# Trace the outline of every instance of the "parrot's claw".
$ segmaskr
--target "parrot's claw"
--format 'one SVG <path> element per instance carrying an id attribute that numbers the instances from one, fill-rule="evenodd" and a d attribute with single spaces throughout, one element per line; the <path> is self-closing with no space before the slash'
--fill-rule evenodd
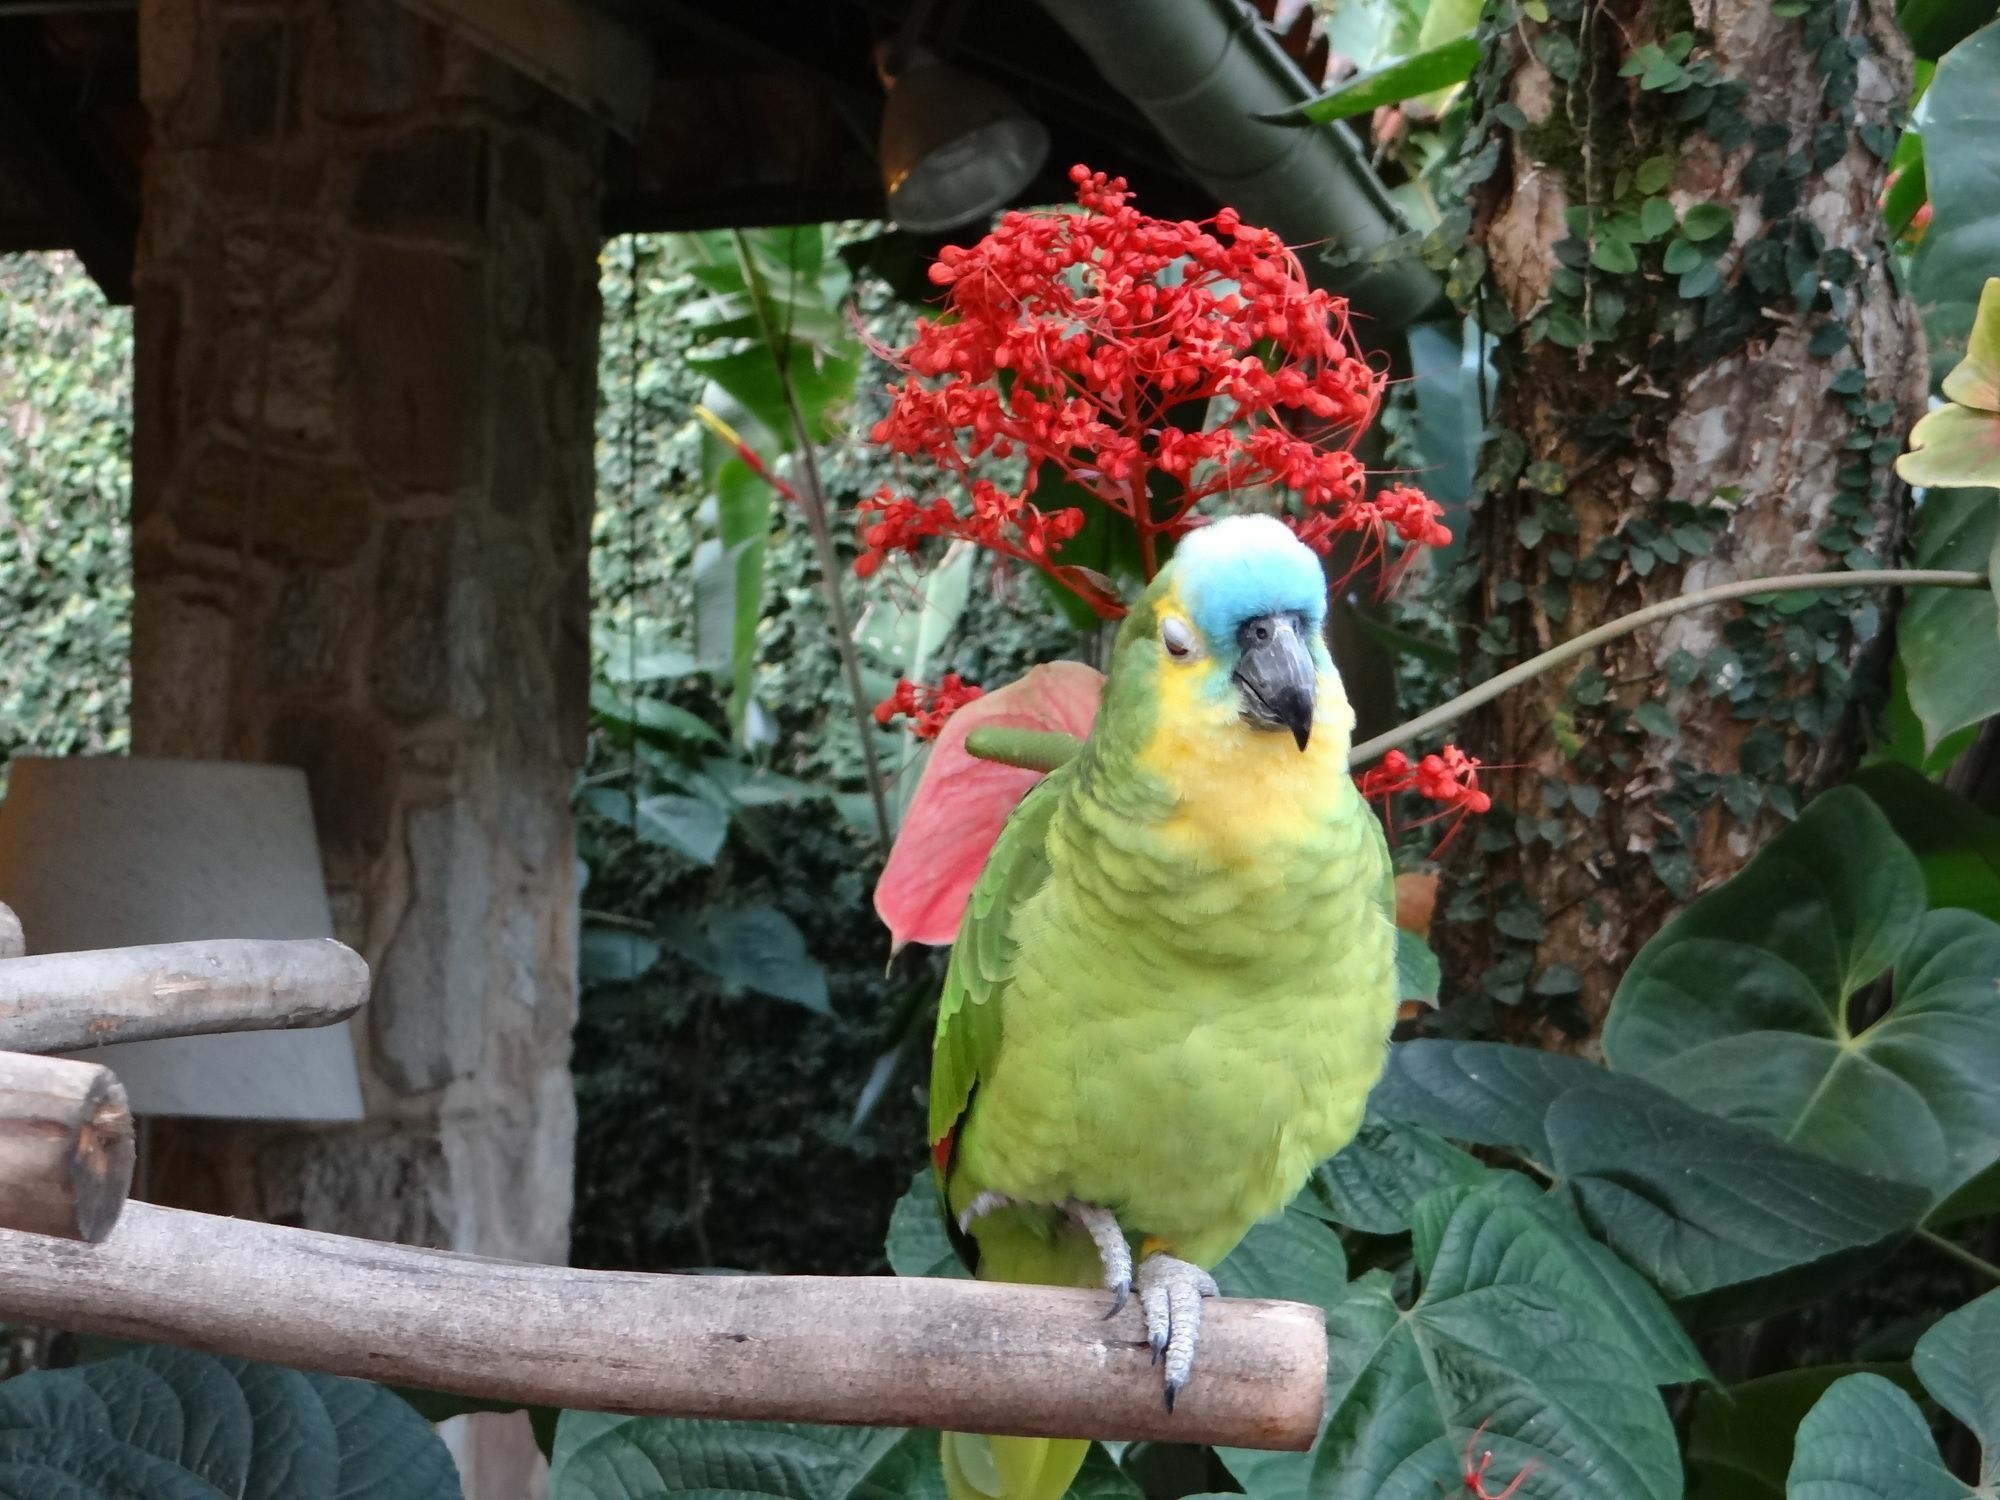
<path id="1" fill-rule="evenodd" d="M 977 1195 L 959 1216 L 958 1222 L 961 1233 L 969 1233 L 973 1222 L 990 1213 L 1015 1206 L 1015 1200 L 994 1191 L 984 1191 Z"/>
<path id="2" fill-rule="evenodd" d="M 1066 1206 L 1067 1216 L 1090 1236 L 1098 1251 L 1102 1263 L 1104 1286 L 1113 1293 L 1114 1303 L 1105 1318 L 1115 1317 L 1126 1305 L 1133 1285 L 1133 1267 L 1130 1246 L 1113 1213 L 1105 1208 L 1073 1201 Z"/>
<path id="3" fill-rule="evenodd" d="M 1199 1337 L 1202 1299 L 1218 1295 L 1218 1286 L 1210 1274 L 1191 1263 L 1163 1254 L 1153 1254 L 1138 1269 L 1135 1282 L 1155 1363 L 1163 1363 L 1164 1397 L 1167 1412 L 1172 1413 L 1177 1395 L 1191 1377 Z"/>

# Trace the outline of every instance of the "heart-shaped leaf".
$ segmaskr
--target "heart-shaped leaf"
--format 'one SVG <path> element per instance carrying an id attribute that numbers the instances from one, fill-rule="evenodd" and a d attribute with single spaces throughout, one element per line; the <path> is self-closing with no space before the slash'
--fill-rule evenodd
<path id="1" fill-rule="evenodd" d="M 392 1393 L 364 1383 L 171 1349 L 148 1349 L 78 1368 L 31 1373 L 0 1386 L 0 1500 L 287 1500 L 458 1500 L 461 1491 L 450 1455 L 423 1419 Z"/>
<path id="2" fill-rule="evenodd" d="M 1323 1307 L 1340 1296 L 1347 1283 L 1346 1259 L 1339 1238 L 1325 1222 L 1294 1205 L 1273 1221 L 1257 1224 L 1213 1272 L 1223 1296 L 1297 1301 Z"/>
<path id="3" fill-rule="evenodd" d="M 967 1274 L 945 1230 L 934 1173 L 927 1167 L 919 1171 L 892 1211 L 884 1249 L 892 1270 L 899 1276 L 940 1277 L 963 1277 Z"/>
<path id="4" fill-rule="evenodd" d="M 1299 1208 L 1345 1226 L 1382 1236 L 1408 1230 L 1418 1202 L 1434 1190 L 1481 1181 L 1487 1170 L 1480 1162 L 1423 1127 L 1371 1117 L 1345 1149 L 1318 1167 L 1297 1202 Z"/>
<path id="5" fill-rule="evenodd" d="M 617 1417 L 567 1411 L 559 1422 L 550 1478 L 550 1500 L 661 1500 L 673 1496 L 728 1497 L 737 1500 L 945 1500 L 935 1433 L 904 1430 L 684 1419 Z"/>
<path id="6" fill-rule="evenodd" d="M 1923 101 L 1925 168 L 1934 215 L 1912 264 L 1911 281 L 1925 325 L 1935 376 L 1950 370 L 1963 356 L 1984 284 L 2000 265 L 2000 161 L 1991 145 L 2000 135 L 2000 23 L 1993 23 L 1966 38 L 1941 59 Z"/>
<path id="7" fill-rule="evenodd" d="M 791 1001 L 822 1014 L 831 1013 L 825 971 L 811 956 L 797 926 L 783 913 L 767 905 L 742 908 L 711 908 L 696 916 L 664 923 L 660 935 L 665 946 L 732 987 Z"/>
<path id="8" fill-rule="evenodd" d="M 728 816 L 722 809 L 698 798 L 676 794 L 660 794 L 639 799 L 632 827 L 642 840 L 672 849 L 700 865 L 713 865 L 728 833 Z"/>
<path id="9" fill-rule="evenodd" d="M 1898 648 L 1911 706 L 1923 727 L 1926 751 L 1931 753 L 1950 736 L 2000 711 L 2000 609 L 1991 590 L 1922 589 L 1913 591 L 1898 623 Z M 1994 548 L 2000 544 L 2000 490 L 1944 490 L 1928 494 L 1918 516 L 1917 567 L 1977 570 L 1989 569 Z"/>
<path id="10" fill-rule="evenodd" d="M 1651 1080 L 1700 1110 L 1749 1125 L 1860 1172 L 1916 1183 L 1940 1199 L 2000 1158 L 2000 1005 L 1995 1004 L 1994 976 L 2000 973 L 2000 925 L 1965 911 L 1927 912 L 1923 871 L 1871 798 L 1849 786 L 1821 797 L 1732 880 L 1694 903 L 1642 949 L 1618 990 L 1605 1032 L 1605 1051 L 1613 1066 Z M 1850 1018 L 1850 1001 L 1893 965 L 1896 999 L 1879 1021 L 1858 1029 Z"/>
<path id="11" fill-rule="evenodd" d="M 1705 1390 L 1696 1395 L 1685 1447 L 1690 1480 L 1689 1500 L 1784 1500 L 1786 1480 L 1794 1458 L 1794 1436 L 1807 1414 L 1833 1383 L 1852 1374 L 1875 1373 L 1914 1390 L 1917 1384 L 1907 1365 L 1840 1365 L 1787 1370 L 1724 1389 Z"/>
<path id="12" fill-rule="evenodd" d="M 937 1433 L 927 1431 L 615 1416 L 566 1411 L 558 1426 L 551 1462 L 549 1500 L 666 1500 L 675 1496 L 725 1500 L 946 1500 Z M 1073 1500 L 1141 1500 L 1140 1491 L 1100 1446 L 1094 1444 L 1068 1493 Z"/>
<path id="13" fill-rule="evenodd" d="M 1786 1492 L 1787 1500 L 1972 1500 L 1993 1494 L 2000 1476 L 2000 1292 L 1989 1293 L 1936 1323 L 1918 1343 L 1912 1363 L 1916 1376 L 1934 1399 L 1969 1428 L 1983 1449 L 1977 1488 L 1962 1483 L 1942 1464 L 1924 1416 L 1910 1396 L 1877 1374 L 1857 1374 L 1840 1380 L 1817 1402 L 1799 1429 Z"/>
<path id="14" fill-rule="evenodd" d="M 1040 773 L 970 756 L 965 749 L 966 736 L 979 727 L 1007 727 L 1088 736 L 1103 686 L 1103 675 L 1080 663 L 1063 661 L 1036 666 L 1018 680 L 970 702 L 951 717 L 936 742 L 875 893 L 875 906 L 897 945 L 912 941 L 944 946 L 953 942 L 972 888 L 1004 823 Z"/>
<path id="15" fill-rule="evenodd" d="M 1886 761 L 1866 768 L 1855 777 L 1854 784 L 1865 790 L 1887 816 L 1896 833 L 1918 859 L 1930 907 L 1972 910 L 1990 919 L 2000 920 L 2000 820 L 1905 764 Z"/>
<path id="16" fill-rule="evenodd" d="M 1755 1128 L 1701 1113 L 1647 1082 L 1576 1059 L 1492 1043 L 1417 1040 L 1393 1048 L 1383 1083 L 1370 1098 L 1375 1113 L 1457 1139 L 1512 1148 L 1556 1178 L 1593 1230 L 1674 1298 L 1695 1297 L 1805 1268 L 1817 1268 L 1829 1278 L 1847 1276 L 1914 1226 L 1928 1198 L 1922 1189 L 1861 1174 L 1784 1143 Z M 1708 1312 L 1716 1317 L 1734 1309 L 1731 1302 Z"/>
<path id="17" fill-rule="evenodd" d="M 1817 1158 L 1748 1128 L 1702 1113 L 1634 1080 L 1606 1074 L 1601 1085 L 1569 1090 L 1551 1105 L 1546 1122 L 1553 1161 L 1586 1222 L 1672 1299 L 1690 1298 L 1824 1264 L 1837 1280 L 1877 1252 L 1884 1253 L 1915 1224 L 1928 1203 L 1922 1189 L 1870 1177 Z"/>
<path id="18" fill-rule="evenodd" d="M 1432 1500 L 1461 1486 L 1461 1464 L 1469 1447 L 1494 1454 L 1486 1481 L 1494 1494 L 1530 1465 L 1535 1500 L 1666 1500 L 1680 1495 L 1680 1463 L 1656 1384 L 1700 1369 L 1682 1337 L 1672 1355 L 1662 1352 L 1678 1333 L 1662 1306 L 1628 1269 L 1618 1285 L 1606 1272 L 1618 1263 L 1523 1182 L 1501 1178 L 1480 1186 L 1447 1190 L 1428 1197 L 1416 1217 L 1414 1247 L 1422 1290 L 1409 1309 L 1398 1305 L 1388 1276 L 1371 1272 L 1330 1305 L 1328 1417 L 1314 1450 L 1303 1455 L 1221 1450 L 1225 1462 L 1254 1500 Z"/>
<path id="19" fill-rule="evenodd" d="M 1524 1047 L 1418 1039 L 1392 1047 L 1383 1078 L 1370 1097 L 1371 1109 L 1384 1118 L 1422 1126 L 1452 1139 L 1519 1149 L 1540 1160 L 1548 1151 L 1543 1122 L 1551 1102 L 1568 1089 L 1593 1083 L 1604 1077 L 1604 1070 L 1583 1060 Z"/>

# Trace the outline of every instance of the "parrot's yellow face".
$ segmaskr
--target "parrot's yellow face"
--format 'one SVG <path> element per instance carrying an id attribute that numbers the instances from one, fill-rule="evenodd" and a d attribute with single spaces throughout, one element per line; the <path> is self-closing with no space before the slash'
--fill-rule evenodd
<path id="1" fill-rule="evenodd" d="M 1347 790 L 1346 762 L 1354 717 L 1324 642 L 1325 584 L 1317 559 L 1282 524 L 1269 517 L 1239 517 L 1189 535 L 1121 636 L 1114 676 L 1123 672 L 1147 686 L 1147 728 L 1135 748 L 1138 766 L 1178 792 L 1193 832 L 1246 847 L 1281 824 L 1325 813 Z"/>

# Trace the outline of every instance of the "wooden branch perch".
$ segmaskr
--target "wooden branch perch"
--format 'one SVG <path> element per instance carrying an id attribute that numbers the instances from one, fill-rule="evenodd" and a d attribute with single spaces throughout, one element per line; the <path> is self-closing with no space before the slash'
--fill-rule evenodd
<path id="1" fill-rule="evenodd" d="M 909 1278 L 662 1276 L 582 1271 L 479 1259 L 131 1203 L 114 1235 L 98 1246 L 0 1231 L 0 1316 L 524 1404 L 676 1416 L 946 1428 L 994 1433 L 1163 1440 L 1303 1451 L 1317 1435 L 1327 1370 L 1324 1325 L 1320 1310 L 1294 1303 L 1218 1300 L 1206 1304 L 1198 1372 L 1169 1416 L 1135 1303 L 1107 1322 L 1104 1292 Z"/>
<path id="2" fill-rule="evenodd" d="M 366 964 L 354 951 L 330 939 L 281 940 L 231 939 L 40 955 L 0 961 L 0 1049 L 30 1052 L 57 1052 L 104 1044 L 216 1033 L 323 1026 L 345 1019 L 366 1000 L 370 981 Z"/>
<path id="3" fill-rule="evenodd" d="M 124 1090 L 107 1068 L 91 1063 L 0 1053 L 0 1227 L 93 1242 L 109 1235 L 129 1194 L 134 1165 L 135 1133 Z"/>

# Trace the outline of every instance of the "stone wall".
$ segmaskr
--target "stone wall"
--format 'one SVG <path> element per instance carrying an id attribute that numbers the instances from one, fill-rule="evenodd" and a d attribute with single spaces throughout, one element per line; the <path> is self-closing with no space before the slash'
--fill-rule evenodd
<path id="1" fill-rule="evenodd" d="M 142 0 L 142 91 L 151 119 L 136 279 L 134 753 L 282 762 L 307 771 L 339 935 L 365 953 L 376 975 L 363 1070 L 370 1118 L 363 1127 L 307 1128 L 160 1122 L 153 1131 L 150 1194 L 186 1206 L 487 1254 L 560 1260 L 566 1251 L 574 1119 L 567 1064 L 575 1004 L 575 864 L 567 801 L 585 726 L 601 137 L 588 118 L 389 0 Z"/>

